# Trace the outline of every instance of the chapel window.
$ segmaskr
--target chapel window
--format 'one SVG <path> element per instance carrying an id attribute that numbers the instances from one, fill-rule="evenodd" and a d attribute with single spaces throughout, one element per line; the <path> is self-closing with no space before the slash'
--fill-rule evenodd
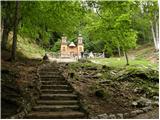
<path id="1" fill-rule="evenodd" d="M 63 47 L 63 51 L 65 51 L 65 47 Z"/>
<path id="2" fill-rule="evenodd" d="M 82 47 L 79 47 L 80 53 L 82 51 Z"/>

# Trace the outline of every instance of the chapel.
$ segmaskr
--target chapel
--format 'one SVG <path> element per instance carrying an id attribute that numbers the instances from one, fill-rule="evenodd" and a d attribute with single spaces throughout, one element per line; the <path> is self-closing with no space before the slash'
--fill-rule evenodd
<path id="1" fill-rule="evenodd" d="M 77 38 L 77 39 L 76 43 L 72 42 L 70 42 L 68 41 L 66 36 L 62 36 L 61 43 L 61 45 L 60 54 L 62 58 L 81 58 L 82 52 L 84 52 L 84 48 L 83 39 L 81 34 L 79 34 Z"/>

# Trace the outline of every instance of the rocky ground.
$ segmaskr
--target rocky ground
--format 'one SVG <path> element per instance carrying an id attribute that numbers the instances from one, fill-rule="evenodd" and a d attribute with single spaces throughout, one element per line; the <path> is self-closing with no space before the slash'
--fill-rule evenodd
<path id="1" fill-rule="evenodd" d="M 25 108 L 27 104 L 31 102 L 32 98 L 36 98 L 37 95 L 38 97 L 38 86 L 37 72 L 37 68 L 39 64 L 41 64 L 39 60 L 23 59 L 19 59 L 14 62 L 9 61 L 8 59 L 9 53 L 6 51 L 2 51 L 1 66 L 1 106 L 1 112 L 2 118 L 9 118 L 14 115 L 20 112 Z"/>
<path id="2" fill-rule="evenodd" d="M 69 81 L 72 85 L 81 95 L 82 102 L 85 108 L 88 112 L 90 118 L 120 118 L 119 116 L 129 118 L 137 116 L 137 115 L 145 113 L 154 109 L 156 109 L 156 115 L 152 118 L 158 118 L 158 109 L 159 105 L 158 101 L 159 97 L 158 91 L 159 83 L 158 75 L 158 71 L 151 68 L 144 68 L 141 66 L 131 66 L 118 69 L 100 65 L 98 65 L 88 62 L 78 62 L 80 63 L 61 64 L 61 66 L 64 71 L 64 75 Z M 146 115 L 142 118 L 148 118 Z"/>
<path id="3" fill-rule="evenodd" d="M 122 68 L 114 68 L 103 65 L 99 65 L 91 63 L 87 61 L 81 61 L 77 63 L 70 63 L 60 64 L 65 77 L 69 81 L 76 91 L 80 94 L 81 102 L 84 108 L 88 113 L 90 118 L 146 118 L 158 118 L 159 113 L 158 108 L 159 110 L 159 90 L 159 84 L 158 71 L 152 68 L 140 66 L 130 66 Z M 1 67 L 1 81 L 2 93 L 1 97 L 2 107 L 2 118 L 9 118 L 14 115 L 24 110 L 27 104 L 31 102 L 32 98 L 38 97 L 38 93 L 39 89 L 38 80 L 36 73 L 37 67 L 43 62 L 39 60 L 23 59 L 19 59 L 13 63 L 8 60 L 8 56 L 6 52 L 2 52 Z"/>

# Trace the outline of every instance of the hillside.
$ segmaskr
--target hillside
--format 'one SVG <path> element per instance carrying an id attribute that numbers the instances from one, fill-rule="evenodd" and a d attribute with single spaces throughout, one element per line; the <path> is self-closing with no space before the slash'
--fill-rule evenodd
<path id="1" fill-rule="evenodd" d="M 23 37 L 19 35 L 17 37 L 17 52 L 18 56 L 24 57 L 32 59 L 41 58 L 44 56 L 45 52 L 45 51 L 42 47 L 38 46 L 35 42 L 35 40 L 29 38 Z M 12 40 L 13 34 L 11 31 L 8 38 L 8 46 L 7 44 L 8 51 L 11 51 Z"/>

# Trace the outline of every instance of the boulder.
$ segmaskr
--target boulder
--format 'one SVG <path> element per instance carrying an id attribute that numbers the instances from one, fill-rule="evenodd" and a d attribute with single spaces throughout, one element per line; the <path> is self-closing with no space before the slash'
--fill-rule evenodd
<path id="1" fill-rule="evenodd" d="M 110 119 L 116 119 L 116 116 L 113 114 L 111 114 L 107 117 Z"/>
<path id="2" fill-rule="evenodd" d="M 101 78 L 103 74 L 99 73 L 98 72 L 95 76 L 99 78 L 100 76 Z"/>
<path id="3" fill-rule="evenodd" d="M 132 106 L 134 106 L 138 108 L 150 106 L 152 104 L 151 100 L 141 97 L 139 100 L 135 101 L 132 102 Z"/>
<path id="4" fill-rule="evenodd" d="M 133 107 L 135 107 L 139 104 L 135 101 L 133 101 L 132 104 Z"/>
<path id="5" fill-rule="evenodd" d="M 151 106 L 146 107 L 142 108 L 143 112 L 147 112 L 153 109 L 153 107 Z"/>
<path id="6" fill-rule="evenodd" d="M 139 110 L 134 110 L 134 111 L 137 115 L 143 113 L 143 110 L 137 109 Z"/>
<path id="7" fill-rule="evenodd" d="M 98 115 L 97 117 L 101 119 L 107 119 L 108 117 L 108 116 L 105 112 L 105 114 Z"/>
<path id="8" fill-rule="evenodd" d="M 137 114 L 137 112 L 135 111 L 131 111 L 129 116 L 131 117 L 135 117 Z"/>
<path id="9" fill-rule="evenodd" d="M 115 116 L 117 116 L 117 119 L 123 119 L 124 117 L 122 113 L 119 113 Z"/>
<path id="10" fill-rule="evenodd" d="M 109 84 L 113 81 L 109 80 L 103 80 L 98 82 L 103 84 L 107 83 L 105 84 Z"/>
<path id="11" fill-rule="evenodd" d="M 128 118 L 129 117 L 129 113 L 124 113 L 124 118 Z"/>
<path id="12" fill-rule="evenodd" d="M 105 96 L 105 91 L 102 89 L 98 89 L 100 90 L 96 90 L 95 93 L 96 96 L 102 98 Z"/>
<path id="13" fill-rule="evenodd" d="M 152 102 L 153 107 L 154 106 L 157 106 L 158 108 L 159 104 L 159 101 L 156 101 Z"/>
<path id="14" fill-rule="evenodd" d="M 87 67 L 84 69 L 88 70 L 97 70 L 97 67 L 95 66 L 90 67 L 92 66 Z"/>
<path id="15" fill-rule="evenodd" d="M 159 100 L 159 96 L 153 96 L 153 99 L 158 101 Z"/>

